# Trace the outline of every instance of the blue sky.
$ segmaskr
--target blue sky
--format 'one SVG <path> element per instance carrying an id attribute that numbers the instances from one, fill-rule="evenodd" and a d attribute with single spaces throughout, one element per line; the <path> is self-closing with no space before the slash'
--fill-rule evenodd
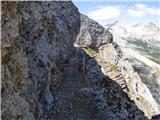
<path id="1" fill-rule="evenodd" d="M 135 3 L 134 0 L 91 0 L 73 0 L 74 4 L 78 7 L 79 11 L 84 14 L 95 20 L 101 24 L 105 25 L 106 24 L 111 23 L 118 20 L 120 22 L 124 24 L 126 23 L 127 24 L 141 22 L 152 22 L 159 26 L 160 26 L 160 2 L 157 0 L 135 0 Z"/>

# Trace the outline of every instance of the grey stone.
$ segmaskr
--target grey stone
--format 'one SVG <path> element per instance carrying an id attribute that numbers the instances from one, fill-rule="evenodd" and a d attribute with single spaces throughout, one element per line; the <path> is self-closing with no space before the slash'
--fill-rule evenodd
<path id="1" fill-rule="evenodd" d="M 53 96 L 51 92 L 48 87 L 43 91 L 43 95 L 42 95 L 45 102 L 49 105 L 53 104 L 54 100 Z"/>
<path id="2" fill-rule="evenodd" d="M 44 94 L 41 96 L 47 105 L 52 106 L 54 105 L 54 97 L 52 92 L 55 87 L 56 82 L 58 87 L 58 81 L 62 80 L 61 79 L 61 66 L 63 66 L 63 63 L 72 52 L 73 48 L 73 44 L 79 31 L 80 23 L 80 15 L 77 8 L 70 1 L 66 2 L 62 1 L 30 1 L 24 2 L 2 1 L 2 9 L 3 13 L 2 18 L 2 45 L 3 57 L 2 65 L 4 69 L 2 74 L 3 78 L 2 109 L 2 119 L 8 119 L 17 120 L 19 116 L 26 120 L 33 119 L 47 119 L 43 117 L 50 115 L 49 112 L 44 112 L 46 109 L 43 104 L 39 98 L 42 92 Z M 16 111 L 20 114 L 11 116 L 16 110 L 16 107 L 13 112 L 14 106 L 9 104 L 14 104 L 14 99 L 7 100 L 11 94 L 15 98 L 14 93 L 18 93 L 21 97 L 25 104 L 17 106 L 20 111 L 22 112 Z M 47 107 L 48 111 L 50 111 L 51 107 Z M 51 88 L 44 88 L 49 85 Z M 29 118 L 30 115 L 33 118 Z M 24 115 L 23 111 L 26 112 Z"/>
<path id="3" fill-rule="evenodd" d="M 109 32 L 104 28 L 96 22 L 90 19 L 86 16 L 82 14 L 81 15 L 81 27 L 80 31 L 81 31 L 79 35 L 78 34 L 77 39 L 75 43 L 76 44 L 78 44 L 78 46 L 83 47 L 90 47 L 94 49 L 95 48 L 99 47 L 104 44 L 109 43 L 113 42 L 112 41 L 112 34 Z"/>

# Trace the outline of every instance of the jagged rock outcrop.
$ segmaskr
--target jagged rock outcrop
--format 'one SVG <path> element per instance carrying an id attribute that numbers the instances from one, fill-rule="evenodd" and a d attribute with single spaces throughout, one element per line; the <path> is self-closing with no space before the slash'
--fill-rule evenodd
<path id="1" fill-rule="evenodd" d="M 118 22 L 115 22 L 114 24 L 106 26 L 106 28 L 108 28 L 113 35 L 114 37 L 113 41 L 116 41 L 119 46 L 123 52 L 125 56 L 124 56 L 129 62 L 130 63 L 141 78 L 142 82 L 147 86 L 152 94 L 153 98 L 155 99 L 159 106 L 160 109 L 160 80 L 159 73 L 160 69 L 159 60 L 160 53 L 159 52 L 160 50 L 159 38 L 158 36 L 160 31 L 158 27 L 153 23 L 138 23 L 134 25 L 125 25 L 127 26 L 122 25 Z"/>
<path id="2" fill-rule="evenodd" d="M 70 120 L 74 119 L 89 120 L 89 119 L 96 120 L 104 120 L 108 119 L 125 120 L 131 119 L 132 120 L 148 120 L 143 114 L 122 90 L 123 86 L 119 85 L 119 80 L 123 81 L 120 76 L 116 82 L 114 79 L 110 79 L 117 73 L 115 77 L 122 73 L 120 69 L 125 65 L 120 63 L 121 57 L 120 50 L 116 44 L 112 43 L 112 35 L 106 30 L 98 24 L 84 16 L 82 16 L 81 31 L 79 35 L 78 35 L 80 28 L 80 15 L 77 8 L 69 1 L 65 2 L 61 1 L 40 2 L 36 1 L 32 2 L 10 2 L 3 1 L 2 4 L 2 62 L 2 86 L 1 90 L 2 100 L 2 119 L 7 120 L 15 120 L 19 119 L 22 120 Z M 62 70 L 64 73 L 64 66 L 67 62 L 69 57 L 73 52 L 73 44 L 77 38 L 78 41 L 76 41 L 79 46 L 84 47 L 84 51 L 87 51 L 81 56 L 86 56 L 85 60 L 86 72 L 86 76 L 79 78 L 84 78 L 92 84 L 80 90 L 77 90 L 76 94 L 70 96 L 64 95 L 57 99 L 56 93 L 57 87 L 62 79 Z M 126 69 L 126 74 L 128 75 L 128 69 Z M 84 66 L 80 64 L 79 66 L 83 68 Z M 119 65 L 117 68 L 114 64 Z M 80 80 L 80 82 L 84 82 L 84 80 Z M 77 64 L 76 62 L 70 65 Z M 96 114 L 94 110 L 98 111 Z M 86 88 L 90 86 L 92 88 Z M 123 66 L 119 68 L 120 65 Z M 95 117 L 93 118 L 93 113 Z M 137 89 L 132 87 L 130 88 Z"/>
<path id="3" fill-rule="evenodd" d="M 97 23 L 88 18 L 87 16 L 81 15 L 81 26 L 80 33 L 77 38 L 75 45 L 80 47 L 84 49 L 89 56 L 94 58 L 98 63 L 100 66 L 94 67 L 96 68 L 91 67 L 93 69 L 86 69 L 87 73 L 86 74 L 88 82 L 93 80 L 96 81 L 104 80 L 102 75 L 100 80 L 100 75 L 99 73 L 99 78 L 94 77 L 95 74 L 95 77 L 98 71 L 100 67 L 104 75 L 108 76 L 117 83 L 124 89 L 130 98 L 130 99 L 134 100 L 137 106 L 149 117 L 159 113 L 160 111 L 156 102 L 152 96 L 151 92 L 149 90 L 145 84 L 143 84 L 143 83 L 138 75 L 127 61 L 123 59 L 123 54 L 118 45 L 117 44 L 112 42 L 112 37 L 111 33 L 110 33 Z M 88 61 L 86 65 L 87 67 L 85 68 L 90 68 L 90 65 L 88 62 L 92 61 L 89 58 Z M 90 78 L 92 77 L 89 75 L 91 75 L 95 78 Z M 84 41 L 87 39 L 87 42 Z"/>
<path id="4" fill-rule="evenodd" d="M 112 34 L 111 34 L 104 28 L 97 23 L 93 24 L 93 20 L 89 19 L 87 19 L 87 16 L 81 14 L 81 31 L 77 37 L 78 41 L 77 39 L 76 44 L 78 44 L 78 46 L 85 47 L 97 48 L 104 44 L 112 42 Z M 88 27 L 89 26 L 91 27 Z"/>
<path id="5" fill-rule="evenodd" d="M 51 109 L 55 100 L 54 91 L 55 87 L 61 79 L 61 69 L 63 69 L 63 63 L 71 53 L 73 49 L 73 44 L 79 31 L 80 23 L 80 16 L 77 8 L 73 4 L 72 2 L 45 2 L 22 2 L 2 1 L 2 44 L 1 48 L 2 52 L 2 89 L 1 87 L 2 95 L 2 119 L 5 120 L 13 119 L 14 120 L 21 119 L 25 120 L 44 119 L 47 111 Z"/>

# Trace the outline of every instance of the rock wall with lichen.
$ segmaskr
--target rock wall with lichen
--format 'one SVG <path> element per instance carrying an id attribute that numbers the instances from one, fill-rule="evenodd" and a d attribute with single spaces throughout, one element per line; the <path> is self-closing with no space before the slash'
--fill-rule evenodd
<path id="1" fill-rule="evenodd" d="M 63 62 L 65 62 L 68 56 L 72 52 L 73 48 L 73 43 L 79 31 L 80 23 L 80 16 L 77 8 L 73 4 L 72 2 L 19 2 L 4 1 L 1 2 L 2 8 L 1 10 L 2 14 L 2 19 L 1 23 L 2 31 L 1 47 L 2 53 L 2 89 L 1 87 L 2 95 L 2 119 L 7 120 L 11 119 L 15 120 L 19 119 L 32 120 L 37 119 L 41 117 L 44 118 L 43 114 L 52 107 L 52 103 L 54 102 L 54 90 L 58 84 L 61 79 L 61 69 L 63 69 Z"/>

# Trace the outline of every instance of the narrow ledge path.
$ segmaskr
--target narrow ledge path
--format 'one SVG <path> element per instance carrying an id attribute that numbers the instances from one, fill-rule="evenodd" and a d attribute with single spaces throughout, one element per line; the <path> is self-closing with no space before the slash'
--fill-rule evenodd
<path id="1" fill-rule="evenodd" d="M 68 63 L 64 68 L 62 80 L 60 83 L 60 85 L 56 92 L 56 95 L 59 96 L 64 96 L 71 95 L 77 90 L 80 88 L 80 84 L 79 75 L 80 75 L 79 71 L 80 73 L 79 69 L 82 63 L 80 62 L 82 59 L 81 55 L 82 55 L 80 50 L 79 49 L 75 49 L 75 50 L 72 56 L 69 58 Z"/>

